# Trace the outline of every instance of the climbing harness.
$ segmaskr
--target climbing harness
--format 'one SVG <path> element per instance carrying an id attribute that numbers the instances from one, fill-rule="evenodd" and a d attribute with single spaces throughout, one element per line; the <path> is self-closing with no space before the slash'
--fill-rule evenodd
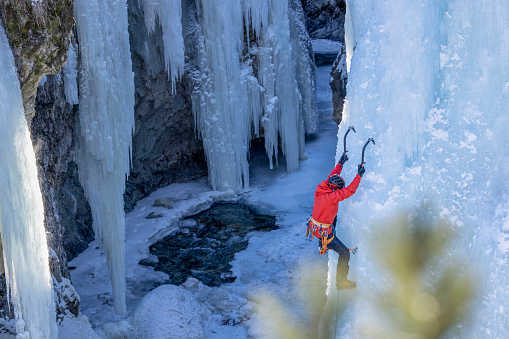
<path id="1" fill-rule="evenodd" d="M 364 159 L 365 150 L 367 146 L 370 142 L 374 142 L 373 143 L 375 146 L 375 142 L 373 138 L 369 138 L 365 144 L 362 151 L 362 157 L 361 166 L 364 166 L 365 162 Z"/>
<path id="2" fill-rule="evenodd" d="M 307 237 L 309 241 L 312 241 L 316 233 L 319 235 L 320 243 L 321 244 L 319 252 L 322 255 L 326 254 L 328 249 L 327 245 L 333 240 L 335 235 L 335 231 L 334 227 L 330 224 L 321 223 L 317 221 L 312 218 L 309 218 L 307 226 Z M 333 235 L 329 240 L 329 237 L 331 234 Z"/>
<path id="3" fill-rule="evenodd" d="M 306 236 L 310 242 L 314 239 L 315 233 L 319 234 L 320 244 L 320 249 L 319 251 L 321 255 L 326 254 L 329 249 L 328 244 L 333 240 L 336 235 L 336 231 L 333 224 L 329 224 L 321 223 L 312 218 L 308 218 L 307 229 L 307 234 Z M 354 248 L 347 248 L 353 254 L 357 253 L 358 247 Z M 329 238 L 332 233 L 333 236 Z"/>
<path id="4" fill-rule="evenodd" d="M 344 136 L 344 154 L 343 152 L 344 156 L 348 151 L 347 150 L 346 142 L 347 136 L 351 129 L 355 134 L 356 132 L 354 126 L 350 126 L 346 132 Z"/>

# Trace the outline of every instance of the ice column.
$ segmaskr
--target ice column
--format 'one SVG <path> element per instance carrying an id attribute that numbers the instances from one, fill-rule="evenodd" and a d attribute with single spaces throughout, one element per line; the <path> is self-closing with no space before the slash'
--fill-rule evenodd
<path id="1" fill-rule="evenodd" d="M 62 67 L 62 72 L 64 76 L 64 91 L 67 102 L 71 104 L 78 104 L 79 100 L 78 98 L 77 69 L 77 57 L 74 45 L 73 45 L 72 40 L 69 45 L 68 56 L 66 64 Z"/>
<path id="2" fill-rule="evenodd" d="M 95 235 L 105 253 L 112 281 L 114 310 L 118 314 L 125 314 L 125 271 L 124 256 L 125 220 L 123 198 L 126 177 L 129 173 L 130 153 L 134 123 L 134 78 L 130 56 L 126 1 L 76 0 L 74 10 L 76 20 L 81 59 L 79 84 L 80 88 L 80 135 L 77 156 L 80 178 L 92 210 Z"/>
<path id="3" fill-rule="evenodd" d="M 305 15 L 300 0 L 290 0 L 292 4 L 289 9 L 290 38 L 292 46 L 292 52 L 295 70 L 295 75 L 300 95 L 301 106 L 301 119 L 304 121 L 305 133 L 317 133 L 317 112 L 316 101 L 317 97 L 316 88 L 316 67 L 313 56 L 311 52 L 311 40 L 308 35 L 305 20 Z M 301 148 L 301 155 L 305 149 Z"/>
<path id="4" fill-rule="evenodd" d="M 149 33 L 154 32 L 155 28 L 156 17 L 159 17 L 159 24 L 161 25 L 164 45 L 164 50 L 165 66 L 172 83 L 172 91 L 175 92 L 175 84 L 180 78 L 183 73 L 184 65 L 184 43 L 182 33 L 182 22 L 181 24 L 182 13 L 181 0 L 144 0 L 145 23 Z"/>
<path id="5" fill-rule="evenodd" d="M 259 87 L 252 75 L 252 68 L 246 65 L 241 65 L 240 60 L 243 43 L 243 28 L 241 2 L 235 0 L 217 1 L 201 0 L 203 20 L 202 24 L 205 37 L 206 63 L 204 72 L 205 76 L 199 92 L 193 93 L 193 108 L 197 127 L 202 137 L 209 170 L 209 180 L 213 189 L 226 190 L 230 189 L 237 190 L 243 187 L 248 187 L 249 177 L 247 154 L 251 135 L 252 107 L 248 107 L 248 103 L 255 103 L 259 109 Z"/>
<path id="6" fill-rule="evenodd" d="M 268 8 L 268 26 L 261 26 L 260 51 L 258 78 L 269 90 L 264 93 L 264 114 L 262 120 L 262 126 L 264 127 L 266 148 L 269 155 L 274 151 L 277 160 L 278 137 L 281 137 L 281 147 L 286 158 L 287 172 L 292 172 L 298 169 L 300 155 L 304 147 L 304 128 L 301 110 L 300 94 L 296 78 L 290 33 L 290 24 L 288 16 L 288 1 L 268 0 L 265 6 L 250 6 L 251 12 L 251 18 L 264 18 L 264 16 L 256 13 L 255 9 Z M 257 28 L 258 23 L 252 25 Z"/>
<path id="7" fill-rule="evenodd" d="M 58 334 L 51 276 L 48 263 L 48 250 L 44 225 L 44 212 L 37 172 L 36 161 L 24 113 L 21 94 L 13 57 L 3 29 L 0 24 L 0 62 L 2 69 L 0 76 L 0 156 L 2 160 L 0 168 L 0 230 L 4 255 L 4 263 L 7 286 L 14 309 L 16 321 L 16 330 L 19 337 L 44 338 L 57 338 Z"/>

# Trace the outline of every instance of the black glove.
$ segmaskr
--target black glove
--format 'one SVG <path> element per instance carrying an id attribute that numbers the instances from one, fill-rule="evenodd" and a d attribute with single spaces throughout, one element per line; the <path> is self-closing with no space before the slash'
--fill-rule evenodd
<path id="1" fill-rule="evenodd" d="M 358 167 L 358 175 L 362 177 L 365 172 L 365 168 L 364 167 L 362 164 L 359 164 Z"/>
<path id="2" fill-rule="evenodd" d="M 339 164 L 343 165 L 343 164 L 350 159 L 348 157 L 345 152 L 341 157 L 339 161 Z"/>

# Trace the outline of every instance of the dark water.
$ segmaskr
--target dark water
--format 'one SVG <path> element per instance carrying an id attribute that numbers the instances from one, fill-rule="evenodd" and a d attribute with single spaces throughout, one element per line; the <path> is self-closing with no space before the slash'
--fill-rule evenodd
<path id="1" fill-rule="evenodd" d="M 248 206 L 237 203 L 216 203 L 210 209 L 185 219 L 195 219 L 196 224 L 164 238 L 150 247 L 150 252 L 158 257 L 158 263 L 140 261 L 140 264 L 148 265 L 166 273 L 170 276 L 169 283 L 179 285 L 185 282 L 188 277 L 194 277 L 209 286 L 218 286 L 225 283 L 233 282 L 235 278 L 230 271 L 231 267 L 230 263 L 233 259 L 236 252 L 246 249 L 248 242 L 245 238 L 247 233 L 255 231 L 268 231 L 276 229 L 275 217 L 256 214 Z"/>

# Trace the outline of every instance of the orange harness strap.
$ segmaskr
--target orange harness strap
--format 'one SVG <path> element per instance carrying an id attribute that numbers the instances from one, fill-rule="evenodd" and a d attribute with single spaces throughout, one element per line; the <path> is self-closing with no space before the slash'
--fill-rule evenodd
<path id="1" fill-rule="evenodd" d="M 321 247 L 319 251 L 321 255 L 322 255 L 326 254 L 329 249 L 327 245 L 334 239 L 335 236 L 334 233 L 330 239 L 327 238 L 327 236 L 322 236 L 321 239 Z"/>
<path id="2" fill-rule="evenodd" d="M 322 255 L 326 254 L 328 249 L 329 249 L 327 245 L 334 239 L 334 234 L 329 240 L 328 236 L 333 233 L 330 229 L 331 224 L 326 224 L 318 222 L 312 218 L 310 218 L 307 225 L 307 233 L 306 237 L 311 241 L 313 240 L 316 230 L 320 236 L 321 245 L 319 251 Z"/>

